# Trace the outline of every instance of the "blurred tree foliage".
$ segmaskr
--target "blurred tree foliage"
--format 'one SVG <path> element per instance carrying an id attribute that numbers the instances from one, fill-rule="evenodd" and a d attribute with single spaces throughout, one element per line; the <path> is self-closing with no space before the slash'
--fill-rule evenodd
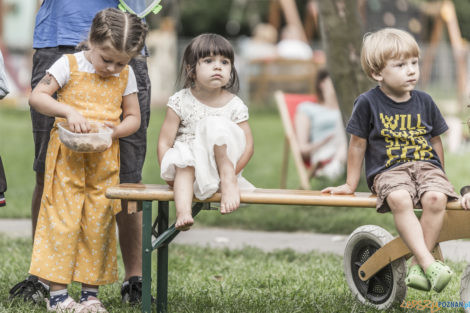
<path id="1" fill-rule="evenodd" d="M 180 10 L 180 28 L 179 32 L 182 36 L 189 37 L 193 37 L 202 33 L 209 32 L 217 33 L 222 35 L 226 35 L 226 26 L 229 16 L 231 4 L 233 0 L 219 0 L 215 1 L 209 0 L 179 0 Z"/>
<path id="2" fill-rule="evenodd" d="M 172 0 L 172 4 L 178 6 L 179 24 L 178 34 L 184 37 L 192 37 L 205 32 L 211 32 L 220 34 L 229 37 L 235 37 L 241 35 L 250 35 L 252 29 L 258 22 L 267 22 L 269 14 L 270 0 Z M 470 41 L 470 0 L 453 0 L 455 5 L 461 31 L 464 38 Z M 295 0 L 298 8 L 300 17 L 304 20 L 306 4 L 310 0 Z M 440 0 L 408 0 L 410 3 L 419 4 L 419 2 L 435 2 Z"/>
<path id="3" fill-rule="evenodd" d="M 463 39 L 464 38 L 468 41 L 470 41 L 470 1 L 468 0 L 453 0 L 456 10 L 457 14 L 457 18 L 459 22 L 460 29 L 462 34 Z"/>
<path id="4" fill-rule="evenodd" d="M 270 0 L 178 0 L 179 11 L 180 19 L 179 34 L 185 37 L 192 37 L 204 32 L 211 32 L 220 34 L 229 37 L 251 34 L 251 30 L 258 22 L 267 22 L 269 15 Z M 299 9 L 300 15 L 303 19 L 306 3 L 310 0 L 295 0 Z"/>

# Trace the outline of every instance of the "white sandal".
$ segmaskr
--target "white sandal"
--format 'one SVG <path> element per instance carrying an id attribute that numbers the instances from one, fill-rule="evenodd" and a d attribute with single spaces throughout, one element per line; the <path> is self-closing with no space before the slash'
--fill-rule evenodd
<path id="1" fill-rule="evenodd" d="M 92 298 L 92 299 L 81 302 L 80 305 L 82 305 L 86 310 L 83 312 L 96 313 L 108 313 L 104 306 L 100 300 L 94 297 L 89 297 Z"/>
<path id="2" fill-rule="evenodd" d="M 47 311 L 51 312 L 68 313 L 84 313 L 89 312 L 83 305 L 74 301 L 74 299 L 69 296 L 69 297 L 53 306 L 50 306 L 49 301 L 49 299 L 46 299 L 47 307 Z"/>

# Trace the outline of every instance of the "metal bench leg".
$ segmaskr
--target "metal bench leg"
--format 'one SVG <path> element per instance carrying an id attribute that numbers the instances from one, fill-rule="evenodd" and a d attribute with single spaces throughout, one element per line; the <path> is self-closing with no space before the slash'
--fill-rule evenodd
<path id="1" fill-rule="evenodd" d="M 157 257 L 157 313 L 167 313 L 167 303 L 168 281 L 168 245 L 164 245 L 158 248 Z M 165 232 L 168 228 L 169 218 L 169 205 L 168 201 L 158 201 L 158 234 L 160 235 Z"/>
<path id="2" fill-rule="evenodd" d="M 147 313 L 151 313 L 151 266 L 152 244 L 152 201 L 138 201 L 143 203 L 141 203 L 143 212 L 142 217 L 142 274 L 143 278 L 142 283 L 142 312 Z"/>

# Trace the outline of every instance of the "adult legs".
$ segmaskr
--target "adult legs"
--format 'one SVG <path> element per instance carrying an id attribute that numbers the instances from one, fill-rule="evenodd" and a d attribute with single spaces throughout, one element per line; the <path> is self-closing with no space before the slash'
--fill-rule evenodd
<path id="1" fill-rule="evenodd" d="M 150 116 L 150 98 L 151 86 L 148 71 L 147 63 L 145 58 L 135 58 L 130 61 L 129 65 L 132 67 L 135 74 L 138 88 L 138 97 L 141 116 L 141 124 L 139 130 L 132 135 L 125 138 L 120 138 L 120 155 L 121 159 L 120 178 L 120 183 L 140 183 L 142 179 L 142 170 L 146 154 L 147 132 Z M 127 201 L 122 201 L 122 210 L 116 217 L 119 233 L 119 239 L 125 270 L 125 282 L 135 281 L 139 284 L 141 283 L 142 267 L 142 212 L 138 212 L 134 214 L 127 214 Z M 140 290 L 136 299 L 135 300 L 140 301 Z M 135 296 L 131 296 L 129 301 L 133 302 Z M 126 284 L 121 292 L 124 296 Z"/>
<path id="2" fill-rule="evenodd" d="M 128 281 L 130 277 L 142 275 L 142 255 L 141 251 L 142 243 L 142 212 L 138 212 L 133 214 L 127 214 L 127 201 L 122 200 L 122 211 L 116 215 L 116 220 L 119 232 L 119 240 L 125 271 L 125 276 L 124 280 Z"/>
<path id="3" fill-rule="evenodd" d="M 32 238 L 34 242 L 34 237 L 39 213 L 41 200 L 43 191 L 44 183 L 44 172 L 38 172 L 40 171 L 36 172 L 36 184 L 33 191 L 31 208 L 32 226 Z"/>
<path id="4" fill-rule="evenodd" d="M 145 158 L 147 140 L 146 135 L 150 117 L 150 97 L 151 87 L 147 64 L 145 58 L 133 58 L 129 64 L 135 73 L 138 90 L 138 97 L 141 116 L 141 124 L 139 130 L 132 135 L 124 138 L 120 138 L 120 183 L 139 183 L 142 179 L 142 170 Z M 127 214 L 127 202 L 122 200 L 122 211 L 116 215 L 116 220 L 119 232 L 119 239 L 125 271 L 125 278 L 121 290 L 122 301 L 137 304 L 141 301 L 142 273 L 142 212 L 131 214 Z"/>
<path id="5" fill-rule="evenodd" d="M 214 155 L 220 179 L 221 198 L 221 202 L 220 211 L 223 214 L 230 213 L 234 211 L 239 207 L 240 203 L 240 192 L 237 177 L 235 173 L 235 166 L 230 160 L 227 154 L 227 145 L 214 145 Z"/>

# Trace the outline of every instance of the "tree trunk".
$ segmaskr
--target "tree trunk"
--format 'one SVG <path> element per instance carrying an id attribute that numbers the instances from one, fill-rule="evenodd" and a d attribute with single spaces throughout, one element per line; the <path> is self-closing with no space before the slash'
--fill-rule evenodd
<path id="1" fill-rule="evenodd" d="M 360 55 L 362 43 L 362 26 L 359 15 L 357 0 L 319 0 L 320 16 L 320 25 L 322 42 L 327 58 L 327 66 L 331 77 L 335 87 L 344 123 L 346 124 L 351 115 L 354 101 L 360 94 L 370 89 L 373 84 L 367 77 L 362 70 L 360 62 Z"/>

